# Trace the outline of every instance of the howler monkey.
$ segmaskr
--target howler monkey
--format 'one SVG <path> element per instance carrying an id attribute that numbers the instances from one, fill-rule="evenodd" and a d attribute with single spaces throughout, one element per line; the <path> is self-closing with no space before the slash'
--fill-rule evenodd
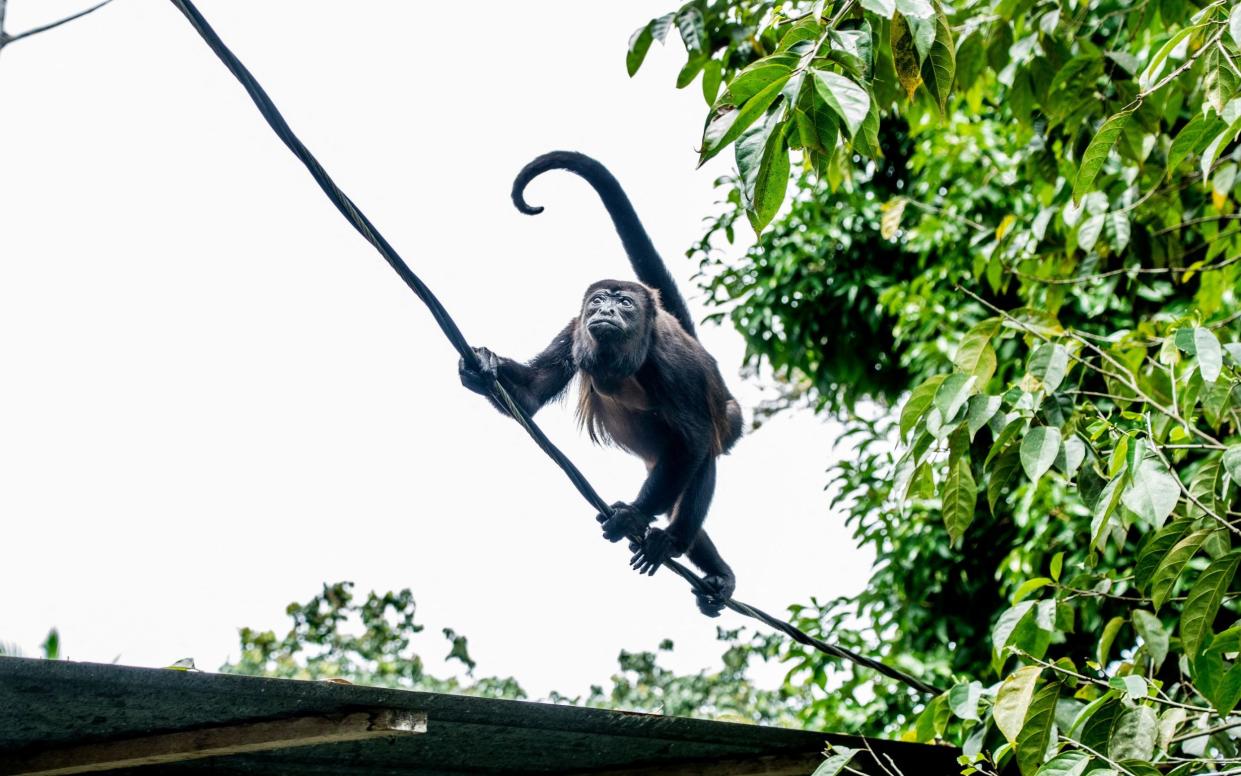
<path id="1" fill-rule="evenodd" d="M 588 287 L 579 313 L 540 354 L 524 364 L 476 347 L 481 369 L 460 364 L 461 381 L 467 388 L 489 397 L 492 382 L 498 378 L 516 402 L 530 414 L 563 393 L 573 376 L 580 376 L 579 419 L 594 442 L 611 442 L 643 459 L 649 474 L 634 501 L 612 504 L 613 516 L 597 515 L 605 537 L 614 542 L 630 536 L 642 536 L 632 547 L 631 565 L 640 573 L 654 574 L 664 560 L 684 553 L 704 574 L 713 595 L 697 595 L 700 611 L 716 617 L 735 588 L 735 576 L 702 528 L 715 486 L 717 457 L 730 449 L 743 431 L 740 407 L 727 389 L 714 358 L 700 345 L 686 304 L 619 183 L 602 164 L 582 154 L 559 151 L 539 156 L 517 175 L 511 196 L 522 213 L 538 214 L 543 208 L 527 205 L 523 192 L 530 181 L 547 170 L 564 169 L 583 177 L 597 191 L 611 217 L 640 282 L 601 280 Z M 649 527 L 656 514 L 670 514 L 667 530 Z M 492 398 L 501 413 L 506 409 Z"/>

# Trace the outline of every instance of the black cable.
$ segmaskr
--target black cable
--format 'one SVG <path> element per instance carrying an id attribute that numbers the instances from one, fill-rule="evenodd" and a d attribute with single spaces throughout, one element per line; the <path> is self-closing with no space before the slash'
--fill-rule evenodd
<path id="1" fill-rule="evenodd" d="M 393 269 L 428 308 L 439 327 L 467 364 L 478 365 L 477 357 L 447 311 L 431 291 L 417 276 L 348 196 L 340 190 L 318 161 L 295 135 L 270 98 L 250 72 L 226 46 L 190 0 L 171 0 L 172 4 L 183 13 L 203 39 L 246 90 L 260 112 L 278 137 L 305 166 L 328 198 L 361 235 L 370 242 Z M 731 610 L 760 621 L 786 634 L 798 642 L 834 656 L 844 658 L 906 684 L 922 692 L 936 695 L 942 692 L 928 683 L 877 661 L 812 637 L 793 626 L 756 608 L 733 599 L 725 599 L 724 605 Z M 551 442 L 528 414 L 513 401 L 503 386 L 497 383 L 493 392 L 545 453 L 562 469 L 579 492 L 600 513 L 611 514 L 611 509 L 576 466 Z M 711 595 L 712 591 L 695 573 L 676 561 L 668 560 L 664 565 L 683 578 L 699 593 Z"/>

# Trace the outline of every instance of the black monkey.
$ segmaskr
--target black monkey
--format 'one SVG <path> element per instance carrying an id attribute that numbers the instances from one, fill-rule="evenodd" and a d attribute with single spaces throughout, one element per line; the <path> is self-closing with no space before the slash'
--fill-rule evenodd
<path id="1" fill-rule="evenodd" d="M 644 536 L 632 545 L 631 565 L 641 573 L 653 574 L 664 560 L 685 553 L 702 572 L 714 595 L 697 595 L 700 611 L 717 617 L 735 587 L 735 576 L 702 528 L 715 486 L 716 457 L 728 451 L 743 431 L 739 405 L 727 389 L 714 358 L 700 345 L 685 302 L 618 182 L 601 163 L 576 152 L 551 152 L 532 161 L 516 176 L 511 197 L 519 210 L 530 215 L 543 211 L 525 203 L 523 192 L 530 180 L 551 169 L 566 169 L 586 179 L 599 194 L 612 219 L 641 283 L 616 280 L 597 281 L 587 289 L 580 312 L 543 351 L 525 365 L 476 347 L 481 366 L 478 371 L 460 363 L 461 383 L 484 396 L 498 378 L 514 399 L 530 415 L 563 393 L 573 376 L 580 375 L 579 419 L 594 442 L 612 442 L 645 460 L 648 476 L 633 503 L 616 502 L 612 518 L 599 515 L 605 537 L 614 542 L 631 535 Z M 649 526 L 656 514 L 670 513 L 667 530 Z M 502 413 L 507 409 L 491 399 Z"/>

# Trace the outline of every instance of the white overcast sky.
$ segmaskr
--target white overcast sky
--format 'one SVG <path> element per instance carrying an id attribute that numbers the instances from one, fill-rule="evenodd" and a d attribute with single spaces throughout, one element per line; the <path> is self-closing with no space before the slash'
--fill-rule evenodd
<path id="1" fill-rule="evenodd" d="M 536 698 L 555 688 L 573 694 L 613 673 L 617 652 L 676 640 L 675 667 L 686 671 L 718 663 L 714 627 L 746 624 L 730 612 L 715 623 L 698 615 L 686 586 L 667 572 L 645 579 L 628 570 L 626 549 L 600 540 L 591 509 L 523 433 L 458 384 L 455 355 L 417 299 L 338 215 L 261 119 L 244 93 L 169 2 L 119 0 L 96 14 L 4 49 L 0 65 L 0 637 L 34 654 L 48 627 L 57 626 L 69 658 L 161 667 L 189 655 L 208 671 L 237 654 L 237 627 L 287 628 L 284 606 L 315 594 L 323 581 L 354 580 L 360 592 L 410 587 L 427 627 L 419 645 L 436 671 L 446 625 L 468 636 L 481 672 L 516 676 Z M 200 10 L 267 89 L 304 141 L 444 302 L 472 342 L 522 359 L 539 350 L 572 315 L 589 281 L 632 274 L 599 201 L 583 182 L 562 172 L 537 181 L 529 196 L 548 210 L 536 219 L 518 214 L 507 198 L 514 172 L 540 152 L 566 147 L 594 155 L 617 173 L 700 316 L 705 313 L 683 254 L 713 210 L 713 181 L 732 160 L 693 169 L 704 107 L 699 88 L 672 88 L 684 55 L 678 43 L 652 49 L 647 67 L 631 81 L 623 66 L 629 32 L 674 3 L 489 2 L 452 6 L 398 1 L 199 0 Z M 738 598 L 777 612 L 791 602 L 855 592 L 865 583 L 869 562 L 823 493 L 836 427 L 805 413 L 785 415 L 748 437 L 723 461 L 708 530 L 739 575 Z M 644 473 L 640 463 L 616 450 L 592 449 L 564 406 L 552 405 L 538 419 L 609 501 L 633 497 Z M 753 406 L 760 388 L 739 379 L 743 342 L 729 327 L 705 327 L 702 335 L 743 404 Z M 8 29 L 14 33 L 81 8 L 87 0 L 9 0 Z"/>

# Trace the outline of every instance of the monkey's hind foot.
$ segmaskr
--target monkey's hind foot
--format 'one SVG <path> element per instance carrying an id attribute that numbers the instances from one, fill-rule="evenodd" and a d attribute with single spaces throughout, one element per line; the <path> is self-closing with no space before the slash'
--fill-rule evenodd
<path id="1" fill-rule="evenodd" d="M 644 536 L 653 519 L 626 502 L 617 502 L 612 505 L 612 513 L 610 517 L 601 513 L 597 515 L 596 519 L 602 526 L 604 538 L 614 543 L 626 538 L 637 536 Z"/>
<path id="2" fill-rule="evenodd" d="M 711 593 L 706 595 L 694 592 L 699 610 L 708 617 L 719 617 L 725 606 L 724 601 L 730 598 L 735 589 L 735 578 L 719 575 L 709 575 L 703 578 L 704 584 L 711 589 Z"/>

